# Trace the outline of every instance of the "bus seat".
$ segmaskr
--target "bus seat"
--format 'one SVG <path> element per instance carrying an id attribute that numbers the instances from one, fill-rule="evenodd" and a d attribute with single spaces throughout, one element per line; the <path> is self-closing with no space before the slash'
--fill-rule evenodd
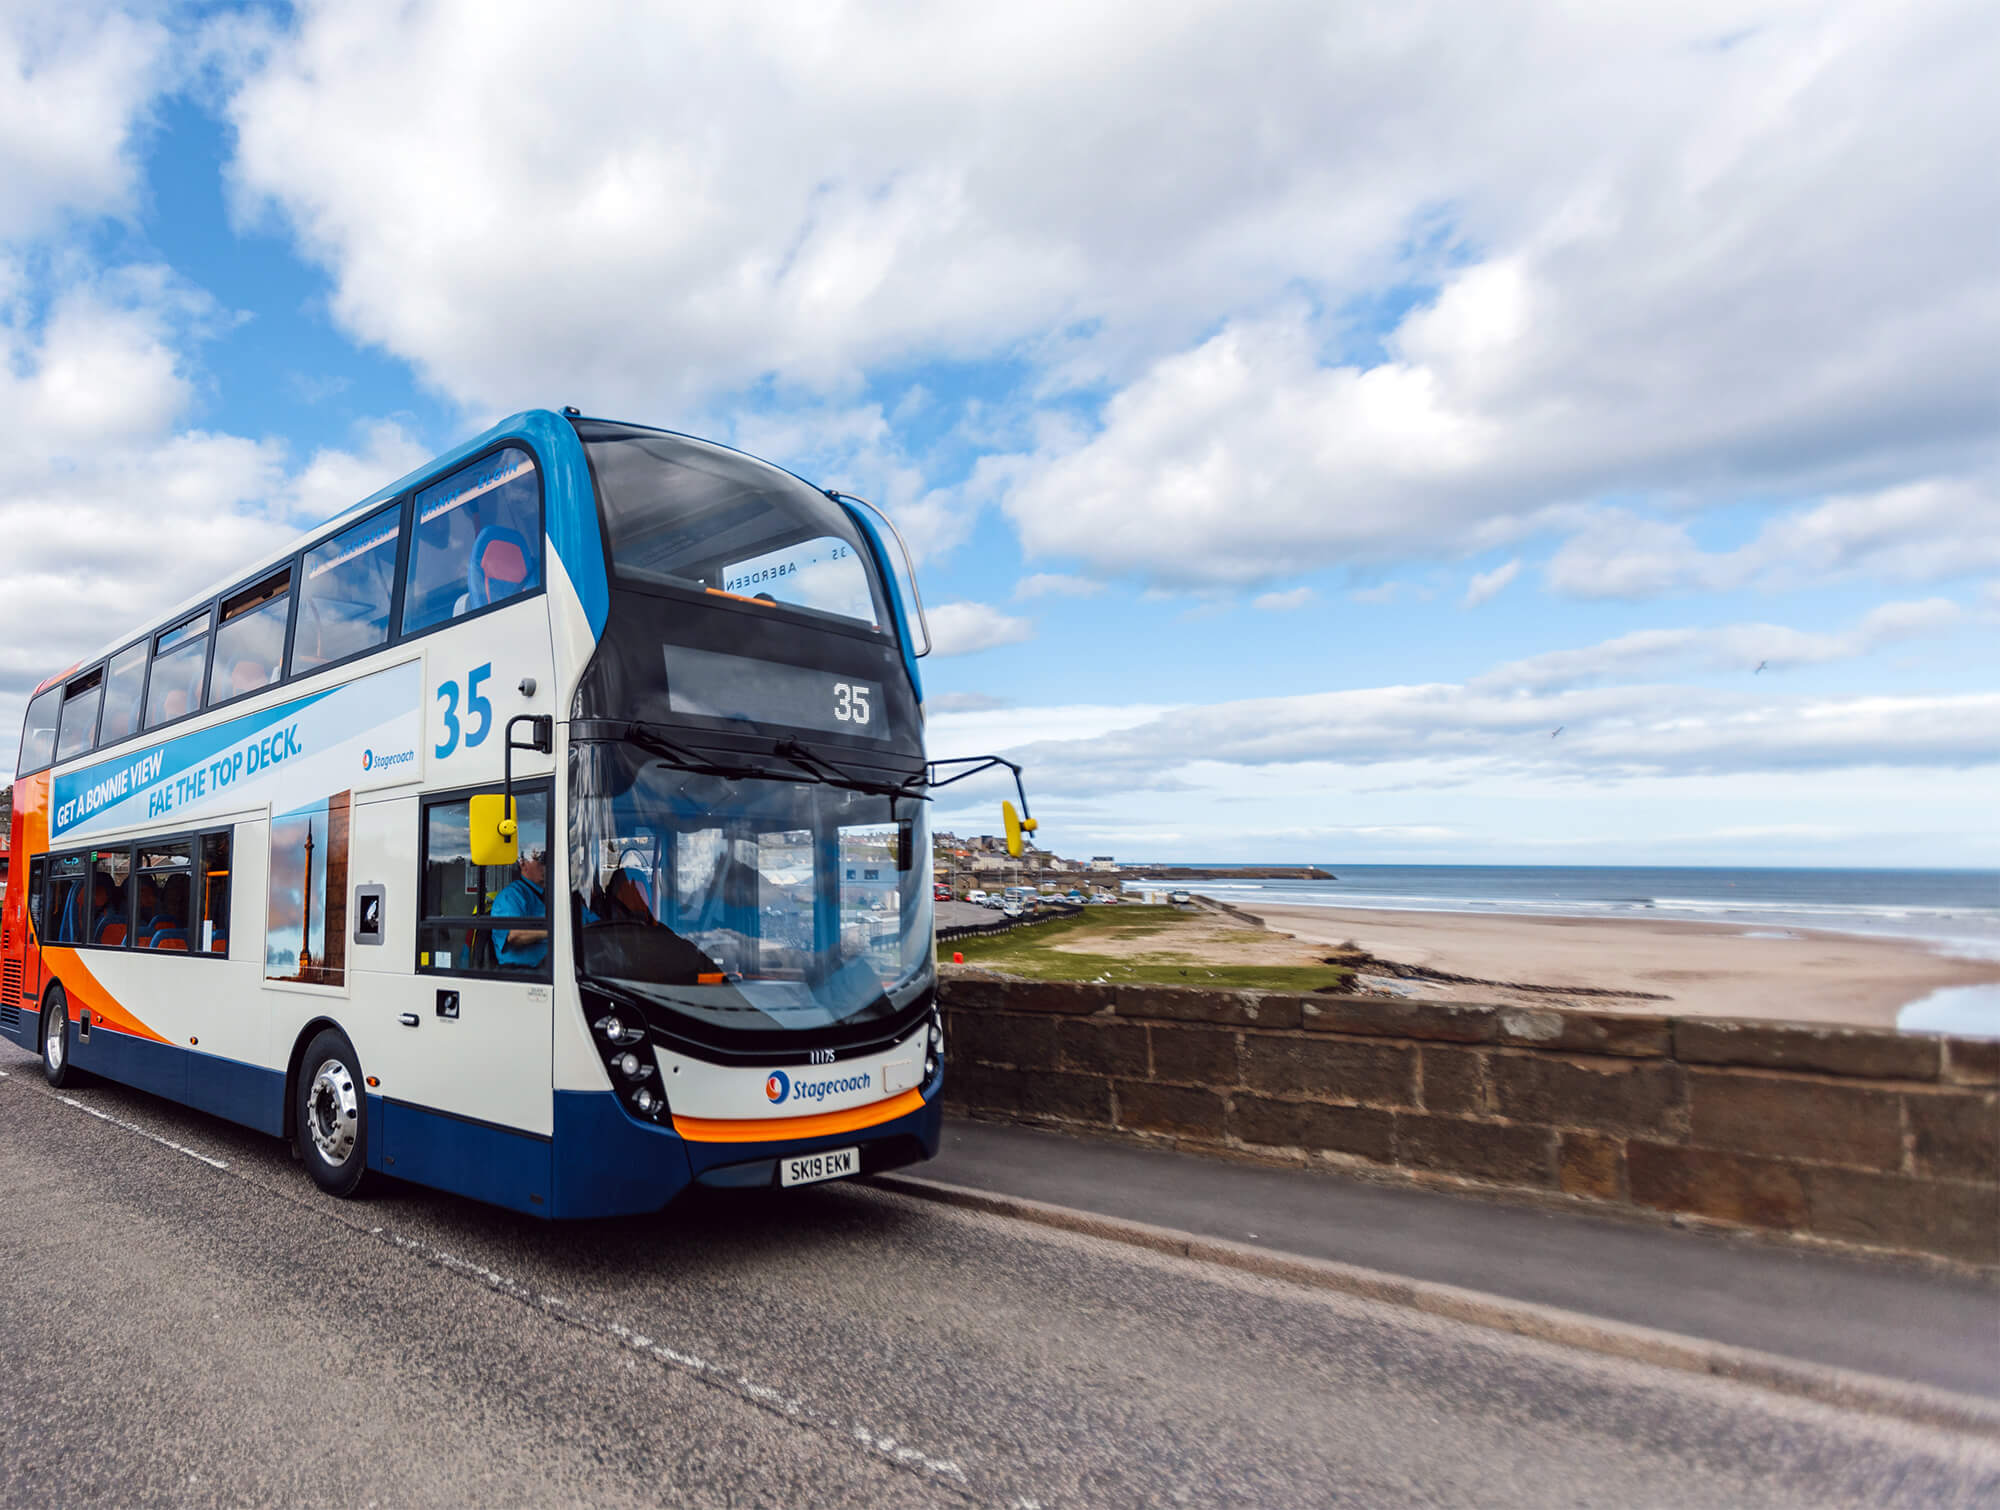
<path id="1" fill-rule="evenodd" d="M 268 668 L 260 662 L 244 659 L 236 661 L 231 672 L 231 697 L 239 696 L 258 689 L 268 684 L 271 678 Z"/>
<path id="2" fill-rule="evenodd" d="M 189 946 L 186 930 L 176 928 L 164 929 L 153 935 L 150 946 L 156 949 L 186 952 Z"/>
<path id="3" fill-rule="evenodd" d="M 518 531 L 506 526 L 493 525 L 483 528 L 475 537 L 467 570 L 467 591 L 464 601 L 464 612 L 501 601 L 521 590 L 527 582 L 529 572 L 526 542 Z"/>
<path id="4" fill-rule="evenodd" d="M 99 922 L 95 934 L 95 943 L 111 946 L 120 946 L 125 942 L 127 927 L 123 919 L 107 917 Z"/>
<path id="5" fill-rule="evenodd" d="M 184 689 L 176 688 L 168 691 L 163 699 L 162 712 L 163 721 L 176 719 L 186 714 L 188 710 L 188 694 Z"/>

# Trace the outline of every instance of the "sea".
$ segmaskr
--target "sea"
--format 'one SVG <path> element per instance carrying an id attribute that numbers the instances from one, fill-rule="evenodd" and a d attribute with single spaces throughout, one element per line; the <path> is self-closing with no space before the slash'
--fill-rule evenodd
<path id="1" fill-rule="evenodd" d="M 1190 883 L 1217 900 L 1236 903 L 1585 917 L 1670 919 L 1739 925 L 1752 936 L 1807 929 L 1918 940 L 1949 956 L 2000 961 L 2000 870 L 1630 867 L 1344 865 L 1319 861 L 1335 881 L 1219 879 Z M 1903 1008 L 1898 1021 L 1903 1028 L 2000 1037 L 2000 985 L 1941 989 Z M 1143 868 L 1126 866 L 1122 879 L 1127 888 L 1144 878 Z M 1162 862 L 1225 871 L 1236 867 L 1193 861 Z"/>

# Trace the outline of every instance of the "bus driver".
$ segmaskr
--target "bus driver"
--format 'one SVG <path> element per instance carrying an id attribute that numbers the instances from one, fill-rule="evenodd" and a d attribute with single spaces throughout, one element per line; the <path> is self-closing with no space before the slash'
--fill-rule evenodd
<path id="1" fill-rule="evenodd" d="M 540 845 L 522 850 L 518 865 L 519 875 L 495 896 L 490 915 L 497 918 L 548 916 L 545 891 L 547 848 Z M 549 931 L 545 927 L 494 930 L 493 937 L 498 966 L 507 970 L 538 970 L 548 961 Z"/>

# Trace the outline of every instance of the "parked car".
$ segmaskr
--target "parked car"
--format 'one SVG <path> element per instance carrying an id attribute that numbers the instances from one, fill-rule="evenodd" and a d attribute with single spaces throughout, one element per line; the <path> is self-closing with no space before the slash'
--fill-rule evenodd
<path id="1" fill-rule="evenodd" d="M 965 899 L 968 903 L 983 905 L 988 901 L 988 893 L 982 889 L 974 889 L 969 891 Z"/>
<path id="2" fill-rule="evenodd" d="M 1022 916 L 1026 909 L 1020 901 L 1004 901 L 1001 906 L 1002 913 L 1007 917 L 1014 918 Z"/>
<path id="3" fill-rule="evenodd" d="M 1190 892 L 1178 889 L 1169 892 L 1168 899 L 1171 904 L 1178 905 L 1187 905 L 1192 903 L 1192 896 Z"/>

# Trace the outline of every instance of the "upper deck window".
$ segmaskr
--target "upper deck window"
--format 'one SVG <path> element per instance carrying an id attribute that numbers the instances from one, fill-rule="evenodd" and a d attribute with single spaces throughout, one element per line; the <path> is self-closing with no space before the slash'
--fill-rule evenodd
<path id="1" fill-rule="evenodd" d="M 88 751 L 92 746 L 103 689 L 103 673 L 100 668 L 74 680 L 66 688 L 61 712 L 55 759 L 59 762 Z"/>
<path id="2" fill-rule="evenodd" d="M 148 730 L 180 717 L 198 707 L 203 682 L 210 615 L 206 608 L 156 637 L 146 707 L 145 726 Z"/>
<path id="3" fill-rule="evenodd" d="M 51 763 L 55 746 L 58 720 L 64 690 L 58 685 L 37 696 L 30 702 L 24 724 L 23 740 L 17 763 L 17 774 L 26 774 L 40 769 Z"/>
<path id="4" fill-rule="evenodd" d="M 419 492 L 415 499 L 415 527 L 407 577 L 403 622 L 405 634 L 429 628 L 540 587 L 543 533 L 537 472 L 532 456 L 518 447 L 506 447 L 480 459 Z"/>
<path id="5" fill-rule="evenodd" d="M 383 645 L 389 636 L 396 559 L 402 510 L 393 506 L 375 514 L 306 553 L 302 573 L 299 614 L 292 651 L 292 672 L 297 674 Z"/>
<path id="6" fill-rule="evenodd" d="M 290 568 L 285 568 L 223 601 L 207 702 L 211 705 L 253 692 L 280 679 L 286 628 L 290 605 Z"/>
<path id="7" fill-rule="evenodd" d="M 102 747 L 126 738 L 138 731 L 147 660 L 147 645 L 141 642 L 112 657 L 108 665 L 104 706 L 100 721 L 98 744 Z"/>
<path id="8" fill-rule="evenodd" d="M 879 629 L 886 620 L 867 551 L 853 522 L 836 503 L 777 467 L 720 447 L 667 433 L 587 421 L 576 426 L 589 456 L 604 516 L 615 573 L 627 582 L 711 592 L 763 603 L 801 608 Z"/>

